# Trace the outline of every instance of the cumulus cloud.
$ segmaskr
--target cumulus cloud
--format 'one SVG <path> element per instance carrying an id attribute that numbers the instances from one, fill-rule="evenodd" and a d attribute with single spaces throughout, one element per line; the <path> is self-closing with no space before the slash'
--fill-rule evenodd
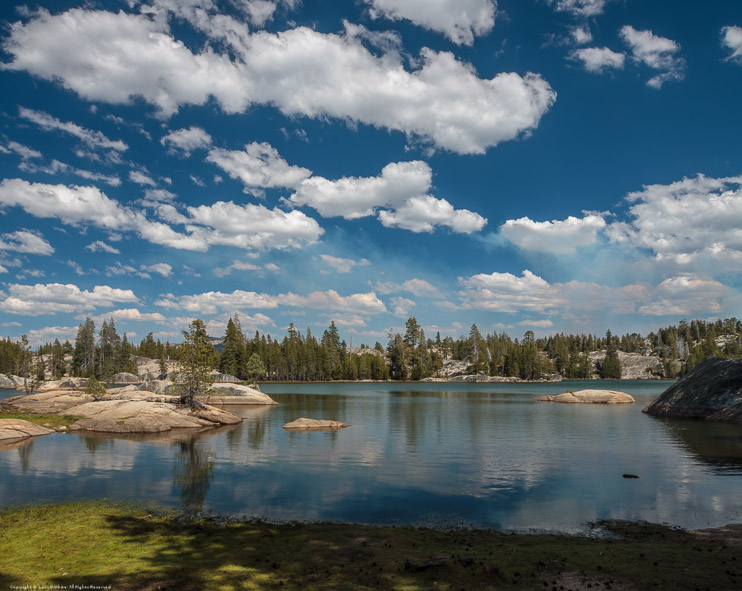
<path id="1" fill-rule="evenodd" d="M 465 209 L 455 210 L 449 202 L 426 194 L 432 186 L 432 171 L 427 163 L 420 161 L 388 163 L 377 177 L 346 177 L 333 181 L 320 177 L 311 177 L 302 182 L 297 190 L 287 201 L 294 206 L 307 205 L 317 210 L 323 217 L 336 216 L 352 219 L 378 214 L 379 221 L 386 227 L 398 227 L 416 232 L 430 232 L 437 226 L 450 227 L 454 232 L 469 233 L 480 230 L 486 223 L 486 219 L 475 213 Z"/>
<path id="2" fill-rule="evenodd" d="M 455 232 L 462 233 L 470 233 L 480 231 L 487 222 L 486 218 L 476 213 L 465 209 L 455 210 L 451 204 L 444 199 L 438 199 L 429 195 L 410 198 L 394 211 L 383 210 L 379 212 L 379 219 L 385 227 L 397 227 L 416 232 L 432 232 L 436 226 L 448 227 Z"/>
<path id="3" fill-rule="evenodd" d="M 226 245 L 249 249 L 262 249 L 296 247 L 316 241 L 324 232 L 315 220 L 298 211 L 285 212 L 277 208 L 269 209 L 261 205 L 237 205 L 231 202 L 216 202 L 210 205 L 187 208 L 188 217 L 179 213 L 172 205 L 160 204 L 157 212 L 169 214 L 168 222 L 186 225 L 187 234 L 177 232 L 169 225 L 148 219 L 143 211 L 123 206 L 94 187 L 86 187 L 30 183 L 21 179 L 5 179 L 0 184 L 0 207 L 20 206 L 29 214 L 42 218 L 56 218 L 67 224 L 75 226 L 90 225 L 112 232 L 132 231 L 149 242 L 179 249 L 205 251 L 212 245 Z"/>
<path id="4" fill-rule="evenodd" d="M 129 179 L 133 182 L 140 185 L 144 185 L 154 187 L 158 184 L 151 177 L 144 173 L 136 170 L 132 170 L 129 174 Z"/>
<path id="5" fill-rule="evenodd" d="M 463 308 L 505 313 L 532 312 L 560 315 L 564 318 L 593 313 L 608 314 L 640 314 L 656 316 L 688 315 L 692 314 L 703 315 L 730 313 L 738 303 L 738 299 L 728 287 L 716 281 L 689 274 L 685 274 L 668 278 L 656 285 L 639 283 L 620 286 L 611 286 L 590 282 L 551 283 L 525 269 L 520 277 L 507 273 L 480 274 L 458 280 L 463 289 L 459 293 Z"/>
<path id="6" fill-rule="evenodd" d="M 28 254 L 49 255 L 53 253 L 54 249 L 48 241 L 46 241 L 40 233 L 33 231 L 23 229 L 13 232 L 0 235 L 0 251 L 14 251 Z"/>
<path id="7" fill-rule="evenodd" d="M 742 27 L 736 26 L 728 26 L 721 28 L 723 43 L 732 53 L 725 59 L 739 63 L 742 63 Z"/>
<path id="8" fill-rule="evenodd" d="M 202 129 L 195 126 L 188 127 L 170 132 L 160 140 L 162 145 L 168 147 L 170 152 L 181 151 L 185 156 L 189 156 L 194 150 L 208 147 L 212 142 L 212 137 Z"/>
<path id="9" fill-rule="evenodd" d="M 334 290 L 329 290 L 324 292 L 316 291 L 304 296 L 291 293 L 278 295 L 276 299 L 282 306 L 323 310 L 334 312 L 345 312 L 365 314 L 376 314 L 386 312 L 386 308 L 383 302 L 378 298 L 374 292 L 352 294 L 348 296 L 342 296 Z"/>
<path id="10" fill-rule="evenodd" d="M 409 316 L 410 310 L 416 306 L 416 302 L 404 297 L 399 296 L 391 298 L 392 312 L 396 316 L 405 317 Z"/>
<path id="11" fill-rule="evenodd" d="M 142 265 L 141 269 L 146 272 L 157 273 L 164 277 L 170 277 L 172 273 L 172 266 L 167 263 L 156 263 L 148 265 Z"/>
<path id="12" fill-rule="evenodd" d="M 647 81 L 648 85 L 659 90 L 665 82 L 684 79 L 686 67 L 685 59 L 677 55 L 680 50 L 680 45 L 673 40 L 654 35 L 650 30 L 639 31 L 626 24 L 620 31 L 621 36 L 632 52 L 632 59 L 638 63 L 642 63 L 650 68 L 661 72 Z"/>
<path id="13" fill-rule="evenodd" d="M 73 122 L 64 122 L 57 118 L 45 112 L 23 107 L 19 107 L 19 116 L 35 124 L 45 131 L 60 131 L 76 138 L 92 149 L 96 149 L 111 150 L 117 152 L 122 152 L 128 149 L 127 144 L 120 140 L 111 140 L 99 131 L 87 129 Z"/>
<path id="14" fill-rule="evenodd" d="M 623 69 L 625 60 L 625 54 L 615 52 L 605 47 L 602 48 L 593 47 L 589 48 L 583 48 L 573 51 L 570 55 L 570 59 L 581 62 L 583 66 L 587 71 L 595 73 L 601 73 L 610 68 L 619 69 Z"/>
<path id="15" fill-rule="evenodd" d="M 92 291 L 84 290 L 73 284 L 50 283 L 46 284 L 24 285 L 12 284 L 7 287 L 7 294 L 0 292 L 0 310 L 7 313 L 32 316 L 61 313 L 76 313 L 101 307 L 110 307 L 120 302 L 137 303 L 138 299 L 131 290 L 114 288 L 105 285 L 101 286 L 95 286 Z"/>
<path id="16" fill-rule="evenodd" d="M 103 321 L 107 321 L 112 318 L 116 321 L 129 321 L 153 323 L 163 325 L 172 323 L 172 320 L 157 312 L 153 313 L 145 313 L 136 308 L 126 308 L 111 311 L 90 318 L 97 324 L 102 324 Z M 78 315 L 78 319 L 83 320 L 86 318 Z"/>
<path id="17" fill-rule="evenodd" d="M 297 187 L 301 182 L 311 175 L 311 171 L 305 168 L 289 165 L 270 144 L 254 142 L 246 145 L 244 151 L 229 150 L 216 148 L 211 150 L 207 157 L 207 161 L 214 163 L 223 170 L 232 178 L 240 180 L 244 184 L 246 192 L 252 193 L 259 192 L 260 189 L 280 187 L 291 188 Z"/>
<path id="18" fill-rule="evenodd" d="M 590 17 L 597 16 L 603 13 L 605 6 L 607 0 L 547 0 L 558 12 L 567 12 L 579 17 Z"/>
<path id="19" fill-rule="evenodd" d="M 536 74 L 501 73 L 490 79 L 479 78 L 471 65 L 461 62 L 451 53 L 422 49 L 417 69 L 408 71 L 395 51 L 376 56 L 364 46 L 363 39 L 350 28 L 343 34 L 325 34 L 302 26 L 273 34 L 265 31 L 229 36 L 235 58 L 208 49 L 196 54 L 170 34 L 167 24 L 141 15 L 76 9 L 53 15 L 42 9 L 26 22 L 14 22 L 2 46 L 13 60 L 4 66 L 11 70 L 24 70 L 43 79 L 57 81 L 86 100 L 128 105 L 136 96 L 155 106 L 163 117 L 171 116 L 182 105 L 203 105 L 213 96 L 225 113 L 244 112 L 251 104 L 270 104 L 286 115 L 338 118 L 394 130 L 428 141 L 440 148 L 461 153 L 484 153 L 486 149 L 534 130 L 557 97 L 547 82 Z"/>
<path id="20" fill-rule="evenodd" d="M 572 253 L 578 248 L 595 243 L 597 239 L 597 233 L 605 227 L 606 223 L 602 216 L 594 214 L 589 214 L 581 218 L 570 216 L 566 219 L 540 222 L 534 221 L 527 217 L 506 221 L 499 229 L 499 234 L 515 245 L 525 250 L 556 254 Z"/>
<path id="21" fill-rule="evenodd" d="M 262 275 L 265 271 L 276 272 L 281 269 L 273 263 L 268 263 L 261 266 L 245 261 L 234 260 L 229 266 L 221 268 L 217 267 L 213 269 L 213 274 L 218 277 L 224 277 L 229 275 L 234 271 L 251 271 Z"/>
<path id="22" fill-rule="evenodd" d="M 497 5 L 495 0 L 364 0 L 371 5 L 370 11 L 372 18 L 383 17 L 395 20 L 408 20 L 420 26 L 443 34 L 456 44 L 472 45 L 475 37 L 485 35 L 491 31 L 494 25 Z"/>
<path id="23" fill-rule="evenodd" d="M 351 273 L 356 266 L 367 266 L 371 264 L 367 259 L 363 258 L 357 261 L 352 259 L 332 256 L 333 255 L 321 254 L 320 257 L 323 262 L 328 266 L 334 269 L 338 273 Z"/>
<path id="24" fill-rule="evenodd" d="M 727 267 L 729 262 L 742 263 L 742 176 L 716 179 L 699 175 L 694 178 L 688 178 L 666 185 L 647 185 L 642 190 L 628 194 L 630 222 L 614 222 L 605 230 L 609 237 L 616 242 L 629 242 L 639 248 L 650 250 L 661 260 L 669 260 L 681 265 L 694 263 L 705 264 L 716 261 Z"/>
<path id="25" fill-rule="evenodd" d="M 585 26 L 577 26 L 570 29 L 570 34 L 572 38 L 572 42 L 576 45 L 583 45 L 592 41 L 593 37 L 591 32 L 589 28 Z"/>

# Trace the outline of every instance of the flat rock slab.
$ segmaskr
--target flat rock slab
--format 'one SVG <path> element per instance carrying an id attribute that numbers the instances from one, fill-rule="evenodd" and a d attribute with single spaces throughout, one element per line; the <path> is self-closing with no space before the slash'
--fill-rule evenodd
<path id="1" fill-rule="evenodd" d="M 9 443 L 13 443 L 19 440 L 54 433 L 52 429 L 46 428 L 21 419 L 0 419 L 0 444 Z"/>
<path id="2" fill-rule="evenodd" d="M 594 404 L 607 404 L 611 405 L 622 404 L 632 404 L 636 400 L 630 395 L 621 391 L 587 389 L 575 392 L 568 392 L 556 395 L 548 395 L 535 398 L 535 400 L 539 401 L 563 403 Z"/>
<path id="3" fill-rule="evenodd" d="M 247 386 L 236 384 L 214 384 L 209 391 L 208 400 L 209 404 L 227 404 L 250 405 L 276 405 L 277 403 L 267 395 L 253 388 Z"/>
<path id="4" fill-rule="evenodd" d="M 287 430 L 309 431 L 312 430 L 337 430 L 348 427 L 349 424 L 341 422 L 329 420 L 321 420 L 305 418 L 300 418 L 286 424 L 282 427 Z"/>
<path id="5" fill-rule="evenodd" d="M 73 377 L 68 377 L 57 380 L 46 382 L 37 389 L 40 392 L 44 392 L 63 389 L 82 389 L 86 388 L 88 382 L 87 378 Z"/>
<path id="6" fill-rule="evenodd" d="M 9 398 L 2 401 L 2 406 L 36 414 L 75 414 L 67 411 L 71 408 L 94 400 L 92 396 L 80 391 L 58 390 L 52 390 L 34 394 L 24 395 Z"/>

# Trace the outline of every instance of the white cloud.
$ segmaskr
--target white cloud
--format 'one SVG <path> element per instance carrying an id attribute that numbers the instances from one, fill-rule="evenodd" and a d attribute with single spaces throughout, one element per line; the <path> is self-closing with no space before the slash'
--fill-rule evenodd
<path id="1" fill-rule="evenodd" d="M 570 55 L 570 59 L 581 62 L 587 71 L 595 73 L 601 73 L 610 68 L 623 69 L 625 60 L 625 54 L 615 52 L 606 47 L 600 48 L 593 47 L 589 48 L 583 48 L 573 51 Z"/>
<path id="2" fill-rule="evenodd" d="M 114 247 L 102 241 L 98 240 L 86 246 L 85 249 L 91 252 L 106 252 L 112 254 L 120 254 L 120 251 Z"/>
<path id="3" fill-rule="evenodd" d="M 216 277 L 224 277 L 229 275 L 234 271 L 251 271 L 260 274 L 265 270 L 272 271 L 276 271 L 280 268 L 273 263 L 269 263 L 262 266 L 257 265 L 244 261 L 234 260 L 231 265 L 221 268 L 215 267 L 212 272 Z"/>
<path id="4" fill-rule="evenodd" d="M 311 175 L 311 171 L 305 168 L 289 165 L 270 144 L 254 142 L 246 145 L 244 151 L 229 150 L 217 148 L 211 150 L 207 157 L 207 161 L 214 163 L 223 170 L 232 178 L 242 180 L 246 192 L 255 193 L 258 189 L 281 187 L 292 188 L 296 187 L 305 179 Z"/>
<path id="5" fill-rule="evenodd" d="M 736 26 L 726 26 L 721 29 L 723 39 L 723 43 L 732 53 L 725 59 L 739 63 L 742 63 L 742 27 Z"/>
<path id="6" fill-rule="evenodd" d="M 332 256 L 325 254 L 321 254 L 320 257 L 326 265 L 334 269 L 338 273 L 349 273 L 353 271 L 354 267 L 359 266 L 367 266 L 371 264 L 367 259 L 363 258 L 357 261 L 352 259 Z"/>
<path id="7" fill-rule="evenodd" d="M 147 219 L 142 211 L 122 206 L 95 187 L 86 187 L 30 183 L 21 179 L 5 179 L 0 184 L 0 206 L 20 206 L 29 214 L 42 218 L 56 218 L 67 224 L 77 226 L 88 224 L 113 232 L 133 231 L 149 242 L 184 250 L 206 251 L 211 245 L 225 245 L 248 249 L 259 249 L 297 247 L 316 241 L 323 232 L 315 220 L 298 211 L 285 212 L 277 208 L 270 210 L 261 205 L 236 205 L 230 202 L 217 202 L 208 206 L 188 207 L 189 217 L 179 214 L 172 205 L 160 204 L 158 212 L 169 212 L 172 223 L 185 224 L 188 234 L 178 233 L 168 225 Z"/>
<path id="8" fill-rule="evenodd" d="M 66 260 L 65 264 L 71 267 L 77 275 L 85 275 L 85 272 L 81 266 L 76 262 L 71 260 Z"/>
<path id="9" fill-rule="evenodd" d="M 182 105 L 203 105 L 213 96 L 226 113 L 244 112 L 251 104 L 271 104 L 287 115 L 339 118 L 398 131 L 433 143 L 437 147 L 461 153 L 481 153 L 503 141 L 512 140 L 536 128 L 557 97 L 547 82 L 535 74 L 500 73 L 491 79 L 479 78 L 471 65 L 459 61 L 452 53 L 422 49 L 419 68 L 408 72 L 394 51 L 378 56 L 370 52 L 350 27 L 344 34 L 324 34 L 302 26 L 275 34 L 264 31 L 229 36 L 235 59 L 208 49 L 196 54 L 170 35 L 166 22 L 156 22 L 144 16 L 77 9 L 54 15 L 42 9 L 29 21 L 13 23 L 3 45 L 13 60 L 4 66 L 11 70 L 25 70 L 43 79 L 57 81 L 87 100 L 127 105 L 137 96 L 156 106 L 162 116 L 170 116 Z"/>
<path id="10" fill-rule="evenodd" d="M 53 175 L 60 174 L 70 174 L 94 181 L 101 181 L 111 186 L 117 186 L 121 185 L 121 181 L 116 175 L 108 175 L 83 169 L 76 168 L 58 160 L 54 159 L 47 165 L 41 165 L 25 161 L 19 165 L 19 169 L 33 174 L 40 173 Z"/>
<path id="11" fill-rule="evenodd" d="M 562 12 L 568 12 L 576 16 L 587 17 L 597 16 L 603 13 L 605 6 L 607 0 L 547 0 L 550 4 L 554 6 L 555 10 Z"/>
<path id="12" fill-rule="evenodd" d="M 573 43 L 577 45 L 583 45 L 592 41 L 593 37 L 590 29 L 586 26 L 575 26 L 570 29 L 570 33 L 572 38 Z"/>
<path id="13" fill-rule="evenodd" d="M 394 20 L 405 19 L 425 28 L 442 33 L 456 44 L 473 45 L 474 37 L 485 35 L 491 31 L 494 25 L 497 5 L 495 0 L 364 0 L 373 6 L 370 10 L 372 17 L 383 17 Z"/>
<path id="14" fill-rule="evenodd" d="M 169 133 L 161 139 L 161 145 L 169 147 L 169 152 L 181 151 L 185 156 L 189 156 L 194 150 L 208 147 L 212 142 L 212 137 L 202 129 L 196 126 L 189 127 L 173 131 Z"/>
<path id="15" fill-rule="evenodd" d="M 26 332 L 30 345 L 36 346 L 48 343 L 58 339 L 63 343 L 65 340 L 74 341 L 79 327 L 72 327 L 53 326 L 49 327 L 44 327 L 40 329 L 31 329 Z"/>
<path id="16" fill-rule="evenodd" d="M 620 30 L 620 35 L 632 51 L 632 58 L 637 62 L 642 63 L 655 70 L 659 69 L 660 73 L 648 80 L 646 85 L 659 89 L 666 81 L 683 80 L 685 73 L 685 59 L 676 55 L 680 50 L 680 45 L 672 40 L 655 35 L 649 30 L 639 31 L 627 25 Z"/>
<path id="17" fill-rule="evenodd" d="M 543 328 L 541 329 L 551 328 L 553 325 L 552 321 L 548 319 L 532 320 L 534 319 L 526 319 L 516 323 L 516 326 L 530 327 L 537 328 Z"/>
<path id="18" fill-rule="evenodd" d="M 420 161 L 389 163 L 382 170 L 380 175 L 375 177 L 346 177 L 333 181 L 317 176 L 305 180 L 288 200 L 292 205 L 307 205 L 315 209 L 324 217 L 341 216 L 347 219 L 355 219 L 375 214 L 378 207 L 387 207 L 394 208 L 402 204 L 411 197 L 424 194 L 430 189 L 432 182 L 432 171 L 427 163 Z"/>
<path id="19" fill-rule="evenodd" d="M 659 260 L 669 260 L 680 265 L 696 264 L 703 268 L 711 263 L 720 264 L 722 270 L 731 264 L 742 264 L 742 176 L 716 179 L 700 175 L 665 185 L 647 185 L 640 191 L 630 193 L 626 198 L 631 204 L 629 214 L 632 219 L 628 222 L 616 222 L 610 225 L 606 232 L 611 239 L 617 242 L 629 242 L 635 246 L 652 251 Z"/>
<path id="20" fill-rule="evenodd" d="M 557 254 L 573 253 L 578 248 L 596 243 L 598 232 L 606 226 L 604 219 L 600 215 L 588 214 L 581 218 L 570 216 L 566 219 L 540 222 L 534 221 L 527 217 L 506 221 L 499 229 L 499 234 L 520 248 L 539 252 Z"/>
<path id="21" fill-rule="evenodd" d="M 8 293 L 0 296 L 0 310 L 6 313 L 34 316 L 59 313 L 76 313 L 100 307 L 110 307 L 120 302 L 129 302 L 134 303 L 139 300 L 131 290 L 114 288 L 105 285 L 101 286 L 95 286 L 92 291 L 84 290 L 73 284 L 50 283 L 30 285 L 11 284 L 7 287 Z"/>
<path id="22" fill-rule="evenodd" d="M 173 319 L 168 318 L 160 313 L 144 313 L 136 308 L 128 308 L 110 311 L 90 318 L 97 324 L 102 324 L 103 321 L 107 321 L 112 317 L 116 322 L 125 321 L 129 321 L 153 323 L 164 325 L 172 323 Z M 84 320 L 85 316 L 78 316 L 78 320 Z"/>
<path id="23" fill-rule="evenodd" d="M 137 184 L 150 186 L 155 187 L 157 183 L 150 177 L 146 174 L 140 171 L 133 170 L 129 172 L 129 180 Z"/>
<path id="24" fill-rule="evenodd" d="M 448 227 L 455 232 L 467 234 L 481 230 L 487 222 L 486 218 L 476 213 L 465 209 L 455 210 L 451 204 L 444 199 L 438 199 L 429 195 L 410 198 L 400 207 L 393 211 L 383 210 L 379 212 L 379 219 L 385 227 L 397 227 L 416 232 L 432 232 L 436 226 Z"/>
<path id="25" fill-rule="evenodd" d="M 334 289 L 323 292 L 316 291 L 304 296 L 291 293 L 278 295 L 276 299 L 283 306 L 302 308 L 325 310 L 333 312 L 345 312 L 365 314 L 376 314 L 386 312 L 386 308 L 383 302 L 378 298 L 374 292 L 352 294 L 348 296 L 341 296 Z"/>
<path id="26" fill-rule="evenodd" d="M 148 265 L 142 265 L 141 269 L 148 272 L 157 273 L 164 277 L 170 277 L 172 273 L 172 266 L 167 263 L 156 263 Z"/>
<path id="27" fill-rule="evenodd" d="M 19 107 L 19 116 L 37 125 L 47 131 L 60 131 L 66 133 L 75 137 L 91 148 L 96 149 L 112 150 L 118 152 L 122 152 L 128 149 L 127 144 L 120 140 L 111 140 L 99 131 L 87 129 L 73 122 L 64 122 L 57 118 L 47 113 L 23 107 Z"/>
<path id="28" fill-rule="evenodd" d="M 0 235 L 0 251 L 14 251 L 28 254 L 49 255 L 54 252 L 54 248 L 43 237 L 40 233 L 33 231 L 23 229 L 13 232 Z"/>
<path id="29" fill-rule="evenodd" d="M 435 226 L 444 226 L 461 233 L 469 233 L 480 230 L 486 223 L 486 218 L 467 210 L 455 210 L 448 201 L 425 194 L 432 186 L 432 171 L 427 163 L 419 161 L 388 163 L 377 177 L 345 177 L 335 181 L 316 176 L 304 180 L 294 194 L 286 201 L 294 206 L 307 205 L 314 208 L 324 217 L 341 216 L 347 219 L 355 219 L 378 213 L 379 222 L 388 227 L 398 227 L 416 232 L 432 232 Z M 391 209 L 378 211 L 383 207 Z"/>
<path id="30" fill-rule="evenodd" d="M 574 281 L 551 284 L 525 269 L 521 277 L 506 273 L 479 274 L 468 278 L 458 278 L 463 289 L 459 294 L 464 309 L 473 309 L 504 313 L 533 312 L 559 315 L 563 318 L 575 319 L 575 315 L 598 314 L 602 316 L 636 314 L 655 316 L 674 315 L 709 315 L 730 314 L 739 304 L 739 298 L 726 286 L 716 281 L 688 274 L 667 278 L 657 285 L 651 285 L 639 283 L 614 287 L 595 283 Z"/>
<path id="31" fill-rule="evenodd" d="M 241 290 L 236 290 L 230 293 L 216 292 L 208 292 L 190 295 L 178 296 L 171 294 L 164 294 L 159 300 L 155 301 L 155 305 L 168 309 L 206 314 L 215 314 L 221 311 L 230 311 L 254 308 L 269 309 L 279 307 L 275 297 L 265 294 L 259 294 L 255 292 L 248 292 Z"/>
<path id="32" fill-rule="evenodd" d="M 401 283 L 387 282 L 377 282 L 375 285 L 375 290 L 382 294 L 388 294 L 400 292 L 409 292 L 419 297 L 437 297 L 441 295 L 440 290 L 427 281 L 419 278 L 412 278 Z"/>
<path id="33" fill-rule="evenodd" d="M 391 298 L 392 312 L 395 316 L 408 317 L 411 309 L 415 307 L 416 303 L 412 300 L 399 296 Z"/>
<path id="34" fill-rule="evenodd" d="M 13 141 L 8 141 L 6 150 L 9 152 L 13 152 L 20 156 L 22 160 L 35 159 L 41 158 L 42 156 L 41 152 L 17 142 Z"/>
<path id="35" fill-rule="evenodd" d="M 213 204 L 187 208 L 192 223 L 201 225 L 209 229 L 193 228 L 193 234 L 209 244 L 231 246 L 248 249 L 258 250 L 268 248 L 277 248 L 300 247 L 306 244 L 316 242 L 324 232 L 315 220 L 298 211 L 286 212 L 277 208 L 269 209 L 261 205 L 250 204 L 242 205 L 220 201 Z"/>

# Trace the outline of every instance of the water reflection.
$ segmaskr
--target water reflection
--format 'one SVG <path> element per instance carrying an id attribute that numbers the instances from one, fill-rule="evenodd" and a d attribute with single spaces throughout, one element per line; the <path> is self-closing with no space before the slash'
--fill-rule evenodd
<path id="1" fill-rule="evenodd" d="M 700 420 L 654 419 L 663 424 L 669 434 L 698 461 L 702 462 L 719 473 L 742 475 L 742 425 L 712 422 Z"/>
<path id="2" fill-rule="evenodd" d="M 180 489 L 180 497 L 183 509 L 187 511 L 198 511 L 202 509 L 213 478 L 214 462 L 214 456 L 212 451 L 203 449 L 199 444 L 197 437 L 193 437 L 179 443 L 179 452 L 175 459 L 173 486 Z"/>

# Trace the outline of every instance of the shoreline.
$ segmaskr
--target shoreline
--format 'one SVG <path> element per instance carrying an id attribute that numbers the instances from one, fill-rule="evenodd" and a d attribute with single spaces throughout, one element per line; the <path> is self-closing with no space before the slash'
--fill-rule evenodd
<path id="1" fill-rule="evenodd" d="M 24 585 L 98 585 L 114 589 L 295 589 L 299 590 L 392 589 L 507 589 L 566 588 L 643 589 L 656 587 L 670 589 L 738 589 L 742 571 L 742 525 L 729 531 L 695 532 L 644 522 L 607 521 L 598 523 L 595 537 L 548 533 L 515 533 L 459 528 L 445 529 L 324 522 L 271 524 L 263 521 L 231 521 L 217 515 L 192 515 L 151 505 L 128 505 L 104 500 L 1 508 L 0 513 L 0 541 L 5 549 L 0 559 L 0 588 Z"/>

